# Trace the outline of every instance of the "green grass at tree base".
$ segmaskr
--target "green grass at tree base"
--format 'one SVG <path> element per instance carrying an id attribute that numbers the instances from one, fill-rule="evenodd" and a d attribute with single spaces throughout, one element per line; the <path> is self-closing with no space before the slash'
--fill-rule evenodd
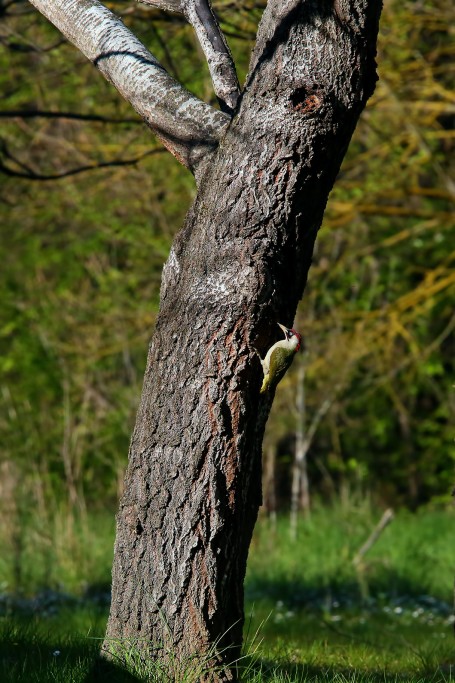
<path id="1" fill-rule="evenodd" d="M 238 664 L 245 672 L 242 679 L 248 683 L 308 682 L 387 683 L 448 682 L 454 680 L 455 664 L 451 626 L 442 620 L 428 624 L 421 620 L 408 623 L 397 615 L 386 618 L 373 614 L 343 614 L 339 622 L 332 623 L 319 615 L 301 612 L 294 615 L 278 626 L 273 613 L 257 633 L 256 642 L 246 641 L 247 658 Z M 98 654 L 107 614 L 85 609 L 48 618 L 36 618 L 28 622 L 10 617 L 1 619 L 0 646 L 0 679 L 6 683 L 64 682 L 85 683 L 98 680 L 126 682 L 137 681 L 152 683 L 196 683 L 191 677 L 191 666 L 186 678 L 178 681 L 155 670 L 152 664 L 135 677 L 114 666 L 106 678 L 101 677 Z M 253 620 L 254 629 L 259 626 L 256 616 Z"/>
<path id="2" fill-rule="evenodd" d="M 454 510 L 422 510 L 414 514 L 400 511 L 356 569 L 352 559 L 381 516 L 365 499 L 349 504 L 315 508 L 309 519 L 300 519 L 296 541 L 290 539 L 288 518 L 280 518 L 275 526 L 265 519 L 259 519 L 251 547 L 246 582 L 245 658 L 241 663 L 246 683 L 280 682 L 399 683 L 452 682 L 455 663 L 451 606 L 455 552 L 453 541 Z M 151 663 L 140 663 L 132 647 L 130 657 L 138 675 L 132 676 L 117 668 L 103 674 L 97 657 L 108 613 L 108 588 L 114 529 L 111 516 L 89 515 L 82 524 L 75 522 L 65 540 L 53 538 L 57 524 L 41 533 L 55 542 L 43 546 L 47 554 L 43 560 L 40 544 L 22 548 L 23 567 L 19 573 L 25 581 L 14 594 L 8 587 L 13 574 L 14 558 L 11 545 L 0 561 L 0 579 L 3 590 L 0 602 L 0 681 L 7 683 L 119 681 L 190 683 L 191 665 L 183 680 L 167 677 Z M 53 565 L 45 591 L 43 569 L 50 561 Z M 30 527 L 23 535 L 36 543 L 37 536 Z"/>

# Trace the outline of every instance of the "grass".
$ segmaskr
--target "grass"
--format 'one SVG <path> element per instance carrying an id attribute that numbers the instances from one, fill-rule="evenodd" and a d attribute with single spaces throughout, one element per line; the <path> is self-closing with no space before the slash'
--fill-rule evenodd
<path id="1" fill-rule="evenodd" d="M 455 664 L 451 609 L 455 555 L 453 540 L 454 512 L 445 510 L 423 510 L 416 514 L 400 513 L 365 557 L 362 567 L 356 570 L 351 560 L 381 515 L 366 502 L 316 509 L 309 520 L 300 520 L 297 542 L 290 542 L 287 519 L 280 519 L 275 527 L 265 520 L 258 523 L 251 550 L 246 585 L 246 657 L 241 663 L 246 683 L 440 683 L 454 680 Z M 7 683 L 89 683 L 96 681 L 166 683 L 194 683 L 199 679 L 194 662 L 171 679 L 150 662 L 140 661 L 132 647 L 129 654 L 133 676 L 116 668 L 100 672 L 97 656 L 107 617 L 108 601 L 106 592 L 112 551 L 113 525 L 106 537 L 110 521 L 93 517 L 79 527 L 74 523 L 66 552 L 63 544 L 55 543 L 54 566 L 45 592 L 43 568 L 50 559 L 49 545 L 45 562 L 40 556 L 40 547 L 22 549 L 24 583 L 13 597 L 0 597 L 0 681 Z M 3 591 L 14 578 L 14 556 L 3 553 L 0 562 Z M 69 556 L 74 551 L 76 559 L 85 554 L 85 560 L 75 567 Z M 89 555 L 96 545 L 96 571 Z M 29 528 L 27 538 L 37 539 Z"/>

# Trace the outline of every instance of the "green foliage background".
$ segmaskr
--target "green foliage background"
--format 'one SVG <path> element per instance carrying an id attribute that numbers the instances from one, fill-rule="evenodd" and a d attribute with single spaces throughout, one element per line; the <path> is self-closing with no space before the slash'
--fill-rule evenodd
<path id="1" fill-rule="evenodd" d="M 161 270 L 172 241 L 195 194 L 194 180 L 158 143 L 125 102 L 88 62 L 23 0 L 0 2 L 0 86 L 1 90 L 0 189 L 0 388 L 1 492 L 3 511 L 19 520 L 33 513 L 51 519 L 63 506 L 76 510 L 115 508 L 139 396 L 147 349 L 157 311 Z M 455 452 L 449 426 L 454 411 L 453 384 L 454 275 L 453 150 L 455 110 L 453 44 L 454 11 L 450 0 L 385 1 L 378 55 L 380 82 L 357 130 L 329 202 L 297 322 L 307 341 L 305 357 L 306 425 L 310 427 L 322 405 L 327 405 L 308 455 L 311 490 L 327 498 L 354 486 L 371 490 L 378 501 L 414 507 L 429 501 L 447 501 L 453 481 Z M 214 101 L 208 74 L 194 36 L 180 19 L 133 3 L 121 1 L 105 3 L 118 12 L 171 73 L 203 99 Z M 296 423 L 295 396 L 299 373 L 293 370 L 281 384 L 265 442 L 279 453 L 279 502 L 284 509 L 288 505 L 290 464 Z M 215 1 L 243 79 L 262 3 Z M 45 112 L 64 112 L 65 116 L 49 117 Z M 78 114 L 105 120 L 84 120 Z"/>

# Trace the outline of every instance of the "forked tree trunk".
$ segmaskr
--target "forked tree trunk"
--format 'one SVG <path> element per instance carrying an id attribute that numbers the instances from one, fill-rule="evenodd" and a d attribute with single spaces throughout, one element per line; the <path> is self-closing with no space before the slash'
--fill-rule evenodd
<path id="1" fill-rule="evenodd" d="M 208 159 L 196 199 L 177 238 L 163 272 L 160 312 L 150 347 L 141 403 L 131 444 L 127 474 L 117 522 L 111 609 L 104 648 L 109 651 L 113 642 L 133 641 L 146 656 L 166 658 L 169 647 L 181 661 L 197 653 L 208 656 L 216 643 L 222 670 L 206 678 L 224 682 L 237 678 L 231 662 L 240 654 L 243 620 L 243 584 L 249 545 L 261 498 L 261 442 L 272 398 L 259 395 L 262 371 L 255 349 L 263 355 L 280 334 L 275 322 L 291 325 L 306 280 L 314 243 L 328 197 L 360 113 L 375 86 L 375 49 L 380 7 L 379 0 L 330 0 L 282 2 L 270 1 L 262 20 L 246 86 L 238 110 L 215 155 Z"/>

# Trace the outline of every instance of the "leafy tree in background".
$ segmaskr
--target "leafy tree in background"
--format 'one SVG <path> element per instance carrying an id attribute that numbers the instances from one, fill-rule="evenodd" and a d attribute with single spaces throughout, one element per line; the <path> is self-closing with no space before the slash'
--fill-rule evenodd
<path id="1" fill-rule="evenodd" d="M 113 593 L 105 650 L 112 639 L 134 638 L 147 655 L 160 657 L 169 641 L 179 658 L 211 654 L 223 666 L 212 680 L 233 680 L 236 672 L 228 663 L 239 654 L 243 621 L 243 584 L 248 548 L 260 500 L 260 456 L 263 431 L 273 397 L 258 398 L 261 371 L 254 350 L 264 353 L 271 343 L 276 320 L 291 324 L 307 278 L 315 238 L 331 189 L 358 118 L 375 85 L 375 49 L 381 3 L 352 0 L 318 4 L 269 1 L 262 18 L 245 85 L 241 97 L 231 56 L 208 2 L 150 2 L 183 13 L 195 29 L 207 59 L 221 111 L 212 108 L 178 85 L 127 28 L 99 2 L 32 2 L 101 70 L 140 114 L 165 145 L 197 177 L 198 193 L 163 271 L 159 314 L 149 352 L 141 403 L 131 444 L 127 475 L 118 518 L 113 575 Z"/>
<path id="2" fill-rule="evenodd" d="M 447 63 L 452 50 L 448 28 L 453 20 L 453 7 L 447 2 L 386 6 L 382 19 L 383 33 L 380 43 L 380 80 L 374 97 L 362 120 L 331 198 L 313 266 L 314 276 L 306 293 L 303 318 L 311 332 L 307 340 L 306 385 L 308 430 L 324 405 L 331 404 L 311 445 L 308 461 L 311 480 L 317 492 L 330 496 L 349 485 L 367 488 L 382 502 L 413 507 L 428 501 L 449 501 L 455 457 L 450 425 L 454 411 L 452 379 L 455 288 L 453 240 L 454 228 L 453 197 L 453 120 L 450 116 L 454 68 Z M 292 413 L 296 392 L 289 377 L 287 394 L 279 394 L 283 408 L 276 416 L 288 413 L 287 434 L 295 423 Z M 269 439 L 280 431 L 271 422 Z M 282 455 L 289 455 L 289 445 Z"/>
<path id="3" fill-rule="evenodd" d="M 1 361 L 0 426 L 2 442 L 1 531 L 7 549 L 21 554 L 20 534 L 33 538 L 33 552 L 45 558 L 56 522 L 62 547 L 72 548 L 71 521 L 73 514 L 113 508 L 121 485 L 129 435 L 140 390 L 144 352 L 157 305 L 160 274 L 173 235 L 194 192 L 191 175 L 170 156 L 160 152 L 145 127 L 92 66 L 22 0 L 16 0 L 2 12 L 0 57 L 2 162 L 1 205 Z M 331 402 L 312 440 L 308 458 L 311 494 L 327 500 L 359 485 L 381 503 L 413 505 L 447 500 L 453 484 L 454 449 L 449 420 L 453 414 L 453 222 L 451 178 L 453 174 L 453 59 L 448 27 L 453 24 L 453 2 L 386 3 L 381 22 L 378 88 L 357 128 L 326 211 L 298 324 L 306 336 L 305 370 L 306 426 L 310 429 L 322 406 Z M 175 76 L 200 97 L 212 98 L 208 72 L 194 68 L 196 41 L 179 15 L 159 13 L 147 6 L 110 3 Z M 266 454 L 278 454 L 275 489 L 279 509 L 288 510 L 298 372 L 296 368 L 282 381 L 268 424 Z M 258 11 L 218 3 L 242 79 Z M 40 582 L 56 586 L 62 581 L 56 565 L 49 561 Z M 390 380 L 401 401 L 391 398 Z M 12 586 L 24 587 L 19 574 Z M 121 165 L 96 168 L 113 161 Z M 93 169 L 75 173 L 81 165 Z"/>
<path id="4" fill-rule="evenodd" d="M 25 0 L 1 3 L 0 86 L 2 93 L 0 167 L 1 292 L 0 301 L 0 429 L 2 444 L 2 480 L 15 494 L 18 520 L 34 534 L 36 552 L 46 553 L 52 521 L 103 508 L 111 511 L 121 490 L 128 442 L 139 397 L 147 342 L 155 319 L 161 270 L 176 229 L 194 195 L 193 177 L 172 156 L 165 153 L 124 100 Z M 356 130 L 326 211 L 298 324 L 305 333 L 307 354 L 298 358 L 305 365 L 306 429 L 310 429 L 326 402 L 330 403 L 311 441 L 308 462 L 311 493 L 328 500 L 351 487 L 371 491 L 378 503 L 413 505 L 447 500 L 452 484 L 455 453 L 449 424 L 453 417 L 453 324 L 454 296 L 452 236 L 453 223 L 453 48 L 448 29 L 454 22 L 453 2 L 439 0 L 422 3 L 387 2 L 383 11 L 379 41 L 379 85 Z M 123 19 L 177 79 L 201 98 L 214 102 L 209 73 L 201 63 L 194 69 L 198 41 L 182 17 L 134 3 L 111 2 Z M 289 474 L 296 423 L 295 402 L 299 372 L 295 368 L 282 382 L 268 425 L 266 454 L 278 454 L 276 490 L 279 509 L 289 509 Z M 217 5 L 243 80 L 260 10 L 260 1 L 236 5 L 220 0 Z M 51 565 L 42 580 L 60 582 Z"/>

